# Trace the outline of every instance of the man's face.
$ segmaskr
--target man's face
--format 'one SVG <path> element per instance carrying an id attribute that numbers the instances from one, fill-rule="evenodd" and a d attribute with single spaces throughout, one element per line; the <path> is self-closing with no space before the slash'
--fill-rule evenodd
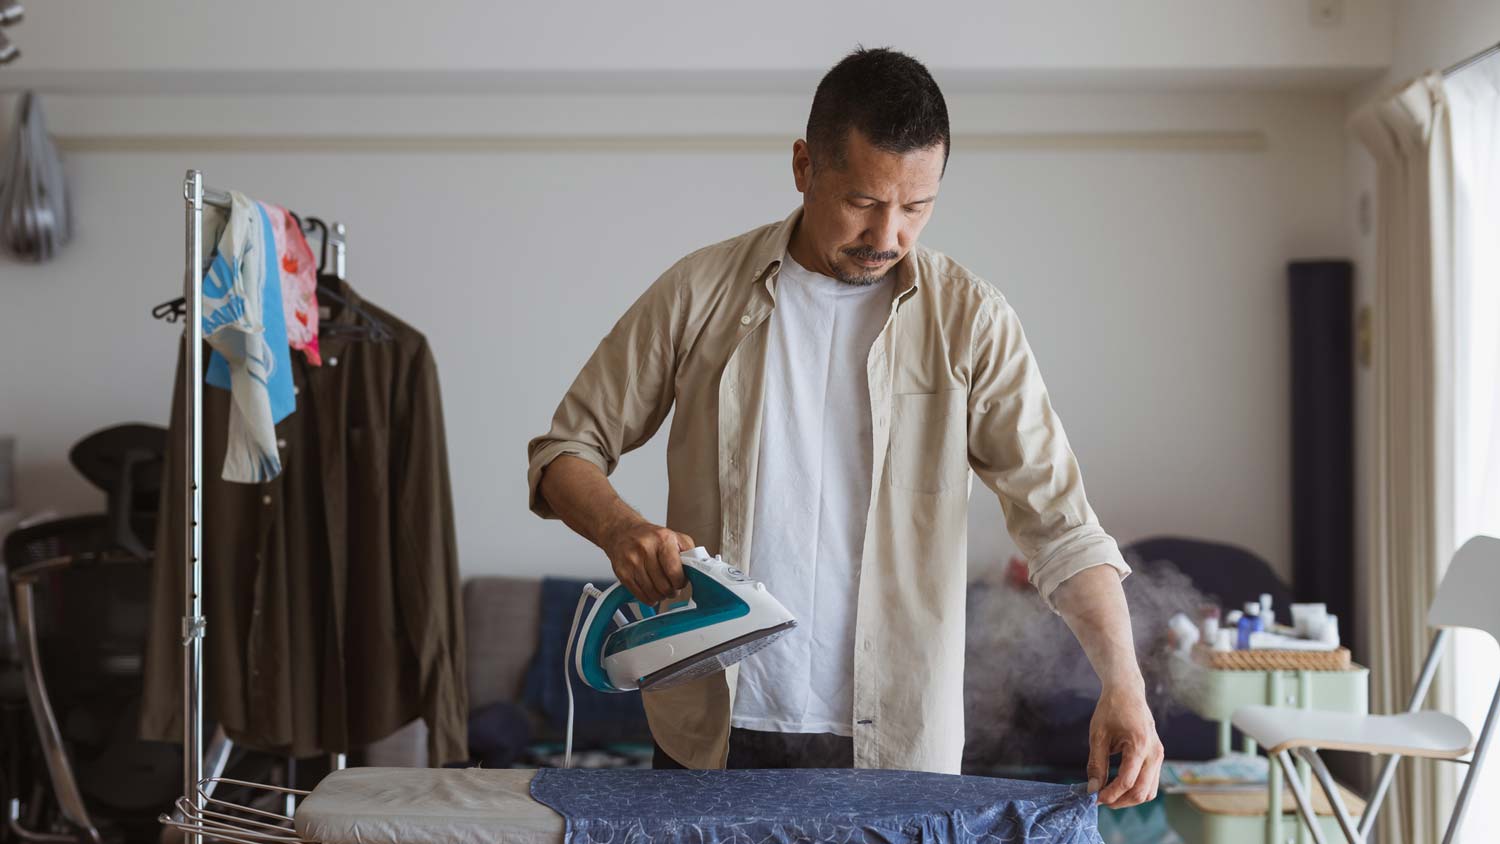
<path id="1" fill-rule="evenodd" d="M 829 161 L 821 161 L 815 169 L 806 143 L 800 139 L 794 146 L 794 174 L 798 190 L 804 194 L 804 212 L 792 245 L 793 257 L 808 269 L 856 286 L 878 283 L 913 247 L 932 213 L 944 166 L 944 149 L 942 144 L 905 153 L 892 153 L 873 147 L 859 131 L 852 128 L 844 142 L 844 166 L 836 167 Z"/>

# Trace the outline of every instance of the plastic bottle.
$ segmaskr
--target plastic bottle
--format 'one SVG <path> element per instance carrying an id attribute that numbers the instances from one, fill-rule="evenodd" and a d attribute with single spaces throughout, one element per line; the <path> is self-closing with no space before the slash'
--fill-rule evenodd
<path id="1" fill-rule="evenodd" d="M 1275 623 L 1275 613 L 1272 606 L 1273 598 L 1269 593 L 1262 593 L 1259 598 L 1260 613 L 1264 630 L 1269 631 L 1272 629 Z"/>
<path id="2" fill-rule="evenodd" d="M 1201 636 L 1199 628 L 1190 620 L 1186 614 L 1178 612 L 1169 621 L 1169 627 L 1177 647 L 1182 653 L 1189 653 L 1199 640 Z"/>
<path id="3" fill-rule="evenodd" d="M 1250 634 L 1254 632 L 1262 632 L 1263 626 L 1260 616 L 1260 606 L 1258 602 L 1249 602 L 1244 605 L 1243 613 L 1238 624 L 1237 650 L 1246 650 L 1250 648 Z"/>
<path id="4" fill-rule="evenodd" d="M 1205 643 L 1211 645 L 1216 642 L 1221 620 L 1221 612 L 1218 606 L 1206 605 L 1200 611 L 1201 640 Z"/>
<path id="5" fill-rule="evenodd" d="M 1320 632 L 1320 641 L 1326 644 L 1332 645 L 1336 647 L 1340 644 L 1340 636 L 1338 628 L 1338 616 L 1334 614 L 1329 614 Z"/>

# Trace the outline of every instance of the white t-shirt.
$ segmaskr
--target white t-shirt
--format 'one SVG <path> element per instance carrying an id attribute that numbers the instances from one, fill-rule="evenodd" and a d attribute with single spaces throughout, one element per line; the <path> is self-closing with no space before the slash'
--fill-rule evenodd
<path id="1" fill-rule="evenodd" d="M 762 421 L 749 571 L 797 618 L 798 626 L 779 642 L 741 662 L 732 715 L 733 726 L 761 731 L 852 735 L 854 630 L 862 550 L 871 490 L 873 445 L 867 369 L 868 352 L 889 317 L 892 297 L 890 278 L 862 288 L 803 269 L 788 253 L 783 259 L 768 327 Z"/>

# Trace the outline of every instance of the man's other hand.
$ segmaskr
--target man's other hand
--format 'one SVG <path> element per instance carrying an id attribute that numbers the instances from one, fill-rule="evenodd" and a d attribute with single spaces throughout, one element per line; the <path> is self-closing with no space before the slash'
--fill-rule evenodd
<path id="1" fill-rule="evenodd" d="M 1090 725 L 1090 753 L 1087 771 L 1090 792 L 1099 791 L 1099 804 L 1112 808 L 1125 808 L 1154 800 L 1157 794 L 1164 751 L 1142 688 L 1107 688 L 1101 695 Z M 1115 778 L 1106 784 L 1110 757 L 1117 752 L 1122 757 Z"/>
<path id="2" fill-rule="evenodd" d="M 617 579 L 638 599 L 644 603 L 654 605 L 676 594 L 688 584 L 680 560 L 681 552 L 691 550 L 697 543 L 688 535 L 641 520 L 629 523 L 607 533 L 603 544 Z"/>

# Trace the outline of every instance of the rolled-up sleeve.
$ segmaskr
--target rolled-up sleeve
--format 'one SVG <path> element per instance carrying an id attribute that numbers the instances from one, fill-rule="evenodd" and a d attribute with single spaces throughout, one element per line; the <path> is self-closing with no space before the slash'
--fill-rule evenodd
<path id="1" fill-rule="evenodd" d="M 1053 593 L 1067 579 L 1091 566 L 1110 565 L 1123 579 L 1130 571 L 1114 539 L 1102 529 L 1086 497 L 1078 463 L 1051 403 L 1040 373 L 1014 310 L 997 294 L 986 297 L 975 323 L 968 413 L 970 464 L 975 474 L 998 496 L 1010 535 L 1029 562 L 1030 581 L 1054 612 Z"/>
<path id="2" fill-rule="evenodd" d="M 531 440 L 528 445 L 529 508 L 542 518 L 558 518 L 538 489 L 545 468 L 561 455 L 571 455 L 589 461 L 607 475 L 612 473 L 622 455 L 644 444 L 654 435 L 671 409 L 674 400 L 675 350 L 679 327 L 679 267 L 675 267 L 657 280 L 624 314 L 592 354 L 557 407 L 548 432 Z"/>

